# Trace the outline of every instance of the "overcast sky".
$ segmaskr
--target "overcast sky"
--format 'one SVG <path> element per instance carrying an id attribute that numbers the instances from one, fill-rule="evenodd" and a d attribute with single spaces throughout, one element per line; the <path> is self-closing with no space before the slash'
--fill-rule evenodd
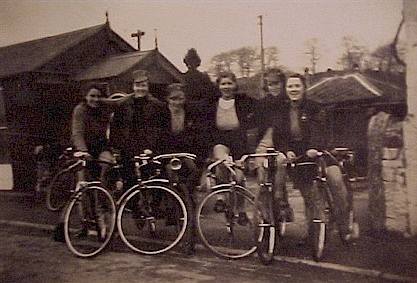
<path id="1" fill-rule="evenodd" d="M 195 47 L 203 61 L 203 68 L 207 66 L 211 57 L 215 54 L 244 46 L 259 46 L 260 38 L 257 15 L 264 15 L 264 47 L 277 46 L 280 52 L 279 57 L 280 63 L 289 67 L 293 70 L 299 71 L 309 64 L 309 58 L 305 53 L 305 41 L 311 38 L 318 38 L 320 45 L 319 51 L 321 55 L 318 65 L 318 70 L 324 70 L 328 67 L 337 68 L 336 62 L 341 53 L 341 38 L 346 35 L 351 35 L 370 50 L 392 41 L 401 19 L 402 0 L 364 0 L 358 1 L 350 0 L 258 1 L 174 1 L 110 0 L 106 1 L 92 0 L 81 1 L 67 0 L 37 0 L 0 0 L 0 46 L 4 46 L 105 23 L 105 10 L 109 12 L 110 23 L 113 30 L 136 48 L 136 41 L 129 36 L 138 29 L 144 30 L 146 34 L 142 41 L 142 49 L 154 49 L 154 28 L 158 30 L 159 50 L 183 72 L 186 68 L 181 62 L 188 48 Z"/>

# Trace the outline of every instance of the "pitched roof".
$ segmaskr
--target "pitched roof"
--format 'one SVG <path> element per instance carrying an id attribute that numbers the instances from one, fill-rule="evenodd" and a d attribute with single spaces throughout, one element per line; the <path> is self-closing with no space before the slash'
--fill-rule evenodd
<path id="1" fill-rule="evenodd" d="M 120 55 L 115 55 L 107 58 L 79 73 L 75 78 L 77 80 L 85 80 L 100 79 L 112 77 L 117 76 L 125 72 L 134 67 L 146 58 L 152 53 L 152 50 L 148 51 L 142 51 L 132 52 Z"/>
<path id="2" fill-rule="evenodd" d="M 42 66 L 77 44 L 103 30 L 104 29 L 108 28 L 108 23 L 61 34 L 12 45 L 4 47 L 0 47 L 0 77 L 4 77 L 14 75 L 19 73 L 32 71 Z"/>
<path id="3" fill-rule="evenodd" d="M 86 80 L 103 79 L 118 76 L 122 74 L 134 70 L 132 69 L 142 68 L 146 69 L 149 64 L 157 65 L 158 64 L 166 71 L 178 81 L 183 82 L 182 73 L 165 57 L 156 49 L 152 50 L 140 51 L 125 53 L 127 54 L 116 55 L 106 58 L 94 65 L 79 73 L 74 79 L 81 81 Z M 160 81 L 164 79 L 154 77 L 154 80 Z M 156 72 L 153 76 L 157 76 Z"/>
<path id="4" fill-rule="evenodd" d="M 364 102 L 384 102 L 403 101 L 405 97 L 405 88 L 400 85 L 377 79 L 369 75 L 357 73 L 339 73 L 336 75 L 333 74 L 327 77 L 321 76 L 320 80 L 312 85 L 308 89 L 308 99 L 309 99 L 320 104 L 340 104 Z"/>

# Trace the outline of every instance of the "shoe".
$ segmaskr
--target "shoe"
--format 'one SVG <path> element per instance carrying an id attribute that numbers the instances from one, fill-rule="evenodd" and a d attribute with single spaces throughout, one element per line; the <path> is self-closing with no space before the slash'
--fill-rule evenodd
<path id="1" fill-rule="evenodd" d="M 78 238 L 86 238 L 88 235 L 88 230 L 87 226 L 82 226 L 84 227 L 80 229 L 80 231 L 75 234 L 75 237 Z"/>
<path id="2" fill-rule="evenodd" d="M 222 213 L 226 211 L 226 204 L 224 200 L 222 199 L 217 199 L 215 203 L 214 208 L 213 208 L 216 213 Z"/>
<path id="3" fill-rule="evenodd" d="M 291 207 L 287 207 L 283 210 L 285 211 L 286 222 L 294 222 L 294 212 L 292 208 Z"/>
<path id="4" fill-rule="evenodd" d="M 242 226 L 244 226 L 248 225 L 249 221 L 248 217 L 247 216 L 246 212 L 240 212 L 238 215 L 237 223 Z"/>
<path id="5" fill-rule="evenodd" d="M 142 230 L 144 227 L 146 223 L 146 218 L 144 214 L 142 213 L 140 209 L 137 208 L 133 210 L 132 217 L 135 223 L 136 227 L 140 230 Z"/>
<path id="6" fill-rule="evenodd" d="M 64 225 L 64 223 L 58 223 L 54 230 L 54 232 L 53 237 L 54 241 L 59 242 L 65 242 Z"/>
<path id="7" fill-rule="evenodd" d="M 195 245 L 192 243 L 186 243 L 184 247 L 184 250 L 185 254 L 190 256 L 195 255 L 196 251 L 195 249 Z"/>

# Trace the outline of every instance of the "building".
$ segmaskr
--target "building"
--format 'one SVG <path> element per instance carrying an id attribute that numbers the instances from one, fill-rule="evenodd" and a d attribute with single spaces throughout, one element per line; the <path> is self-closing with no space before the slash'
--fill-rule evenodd
<path id="1" fill-rule="evenodd" d="M 160 53 L 157 49 L 148 51 L 137 51 L 110 28 L 110 23 L 103 24 L 58 35 L 30 41 L 0 48 L 0 85 L 2 89 L 0 102 L 4 101 L 5 117 L 8 129 L 8 140 L 14 178 L 14 188 L 20 190 L 32 190 L 35 179 L 35 165 L 33 150 L 35 146 L 47 143 L 57 143 L 63 146 L 68 145 L 69 137 L 69 122 L 73 108 L 81 99 L 78 92 L 82 84 L 89 81 L 106 81 L 110 83 L 110 90 L 130 92 L 132 71 L 136 69 L 144 69 L 150 72 L 151 91 L 160 97 L 164 96 L 166 84 L 182 81 L 182 73 Z"/>
<path id="2" fill-rule="evenodd" d="M 406 94 L 404 77 L 399 74 L 387 74 L 374 71 L 361 72 L 329 71 L 330 72 L 318 73 L 311 78 L 311 84 L 308 90 L 308 94 L 307 99 L 319 105 L 325 114 L 325 132 L 313 133 L 313 136 L 319 136 L 324 135 L 328 148 L 337 147 L 349 147 L 356 151 L 358 164 L 362 174 L 366 174 L 367 146 L 368 139 L 367 134 L 370 117 L 380 111 L 384 111 L 391 114 L 398 119 L 403 119 L 406 113 Z"/>

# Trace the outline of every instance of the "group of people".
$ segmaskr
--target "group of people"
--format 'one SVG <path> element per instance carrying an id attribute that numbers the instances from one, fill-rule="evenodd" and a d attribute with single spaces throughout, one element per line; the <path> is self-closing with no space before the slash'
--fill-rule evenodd
<path id="1" fill-rule="evenodd" d="M 258 143 L 255 152 L 265 152 L 270 146 L 280 151 L 275 179 L 277 203 L 289 204 L 284 190 L 286 181 L 286 160 L 304 154 L 306 150 L 312 147 L 321 149 L 322 145 L 313 145 L 311 137 L 312 121 L 320 114 L 318 109 L 305 99 L 306 87 L 305 78 L 298 74 L 286 76 L 278 69 L 270 69 L 265 73 L 266 95 L 258 101 L 240 92 L 235 75 L 230 72 L 223 72 L 218 75 L 214 92 L 208 97 L 195 101 L 187 101 L 184 85 L 177 83 L 172 84 L 167 87 L 166 101 L 162 102 L 153 96 L 149 90 L 149 77 L 147 71 L 139 70 L 133 72 L 133 92 L 117 100 L 107 99 L 107 88 L 101 84 L 89 84 L 84 90 L 85 100 L 74 108 L 72 119 L 72 143 L 77 151 L 81 151 L 93 158 L 109 161 L 114 161 L 112 149 L 119 149 L 123 160 L 127 161 L 148 149 L 155 153 L 189 152 L 196 154 L 199 158 L 195 164 L 191 162 L 186 164 L 187 176 L 183 176 L 189 190 L 193 190 L 199 183 L 199 175 L 204 169 L 204 160 L 218 158 L 216 150 L 223 149 L 236 160 L 248 151 L 246 134 L 248 129 L 258 128 Z M 317 195 L 311 183 L 300 174 L 294 174 L 293 179 L 296 188 L 300 190 L 305 202 L 307 223 L 319 213 Z M 335 164 L 327 164 L 328 181 L 334 190 L 343 194 L 346 190 L 339 167 Z M 347 223 L 346 214 L 347 206 L 346 197 L 336 198 L 341 223 Z M 259 181 L 262 177 L 262 160 L 257 160 Z M 264 194 L 261 189 L 258 197 L 261 202 Z M 106 168 L 101 168 L 103 183 Z M 348 227 L 341 225 L 346 228 L 346 237 L 348 237 Z M 221 206 L 221 199 L 215 206 Z"/>

